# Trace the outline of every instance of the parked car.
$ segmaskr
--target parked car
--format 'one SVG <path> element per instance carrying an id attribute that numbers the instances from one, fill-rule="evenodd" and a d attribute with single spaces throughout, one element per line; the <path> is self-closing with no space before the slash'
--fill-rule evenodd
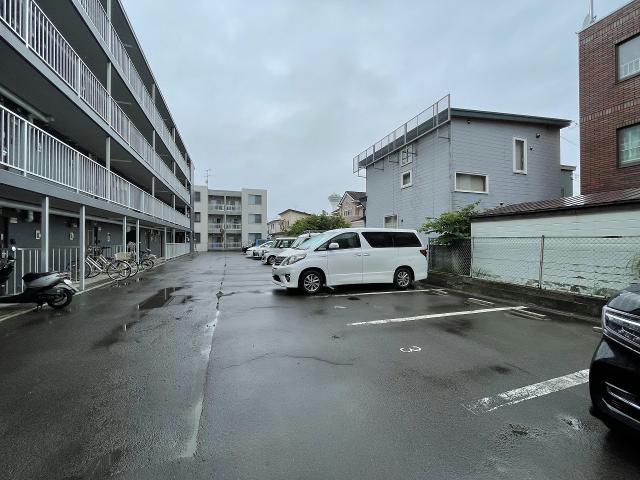
<path id="1" fill-rule="evenodd" d="M 275 242 L 275 240 L 271 240 L 266 242 L 265 242 L 252 247 L 250 247 L 246 250 L 245 255 L 250 258 L 259 258 L 261 257 L 256 254 L 253 253 L 258 249 L 262 249 L 261 250 L 269 246 Z"/>
<path id="2" fill-rule="evenodd" d="M 287 249 L 293 244 L 297 237 L 279 237 L 275 243 L 266 248 L 262 249 L 260 257 L 263 264 L 267 264 L 272 265 L 275 261 L 276 256 L 281 252 L 286 249 Z"/>
<path id="3" fill-rule="evenodd" d="M 589 373 L 589 387 L 592 404 L 592 413 L 611 428 L 622 427 L 640 432 L 640 282 L 626 288 L 609 300 L 602 313 L 602 337 L 593 356 Z"/>
<path id="4" fill-rule="evenodd" d="M 297 252 L 291 250 L 294 250 L 300 245 L 308 240 L 313 237 L 319 235 L 324 232 L 307 232 L 298 236 L 290 246 L 277 254 L 274 258 L 276 259 L 263 256 L 262 260 L 263 264 L 267 264 L 271 265 L 276 264 L 278 258 L 283 258 Z M 270 259 L 273 262 L 269 263 Z"/>
<path id="5" fill-rule="evenodd" d="M 399 289 L 406 289 L 415 281 L 426 279 L 428 274 L 427 251 L 415 230 L 350 228 L 329 231 L 314 237 L 292 249 L 293 253 L 276 259 L 277 264 L 272 267 L 273 282 L 277 285 L 288 288 L 298 288 L 309 294 L 317 294 L 323 285 L 331 287 L 341 285 L 371 283 L 392 283 Z"/>

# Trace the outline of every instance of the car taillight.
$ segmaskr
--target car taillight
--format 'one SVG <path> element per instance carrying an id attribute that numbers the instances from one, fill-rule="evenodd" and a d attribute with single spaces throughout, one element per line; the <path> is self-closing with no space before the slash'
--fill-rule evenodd
<path id="1" fill-rule="evenodd" d="M 420 252 L 426 259 L 427 257 L 427 249 L 425 248 L 421 249 L 420 248 Z"/>

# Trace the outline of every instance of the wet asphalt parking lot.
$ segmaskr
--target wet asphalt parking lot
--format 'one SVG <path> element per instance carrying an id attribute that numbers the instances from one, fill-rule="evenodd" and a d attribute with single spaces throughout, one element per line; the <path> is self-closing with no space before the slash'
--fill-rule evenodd
<path id="1" fill-rule="evenodd" d="M 0 478 L 245 479 L 427 479 L 607 479 L 640 477 L 638 439 L 613 434 L 590 415 L 585 371 L 598 340 L 587 323 L 522 317 L 507 303 L 484 305 L 467 302 L 467 296 L 429 288 L 402 293 L 375 286 L 340 290 L 313 298 L 286 292 L 271 284 L 270 268 L 234 252 L 201 254 L 173 261 L 131 281 L 79 295 L 67 310 L 32 312 L 0 322 L 0 450 L 2 457 Z"/>

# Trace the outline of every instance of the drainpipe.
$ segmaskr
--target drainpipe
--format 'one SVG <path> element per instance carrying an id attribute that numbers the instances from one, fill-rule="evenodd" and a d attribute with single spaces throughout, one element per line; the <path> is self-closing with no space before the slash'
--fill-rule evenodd
<path id="1" fill-rule="evenodd" d="M 49 216 L 50 200 L 48 196 L 42 198 L 41 211 L 41 267 L 43 272 L 48 271 L 49 267 Z"/>

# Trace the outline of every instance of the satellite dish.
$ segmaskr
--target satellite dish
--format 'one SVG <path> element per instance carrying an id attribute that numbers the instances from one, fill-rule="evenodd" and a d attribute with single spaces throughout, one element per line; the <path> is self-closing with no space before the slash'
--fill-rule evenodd
<path id="1" fill-rule="evenodd" d="M 591 14 L 587 14 L 583 22 L 582 27 L 585 28 L 594 23 L 595 19 L 595 17 L 592 17 Z"/>

